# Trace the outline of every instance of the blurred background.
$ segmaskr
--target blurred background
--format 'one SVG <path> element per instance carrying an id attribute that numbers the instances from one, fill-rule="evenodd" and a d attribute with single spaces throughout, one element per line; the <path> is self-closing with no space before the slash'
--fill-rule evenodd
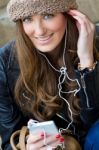
<path id="1" fill-rule="evenodd" d="M 7 15 L 6 10 L 6 6 L 9 0 L 0 0 L 0 47 L 12 39 L 14 39 L 15 35 L 15 27 L 14 29 L 15 24 L 10 21 Z M 80 10 L 89 16 L 90 19 L 95 23 L 97 22 L 98 24 L 99 20 L 99 0 L 77 0 L 79 8 L 79 10 Z"/>

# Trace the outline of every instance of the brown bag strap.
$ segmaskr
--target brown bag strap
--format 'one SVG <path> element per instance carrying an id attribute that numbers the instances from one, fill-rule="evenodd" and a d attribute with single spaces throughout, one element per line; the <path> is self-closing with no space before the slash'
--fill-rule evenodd
<path id="1" fill-rule="evenodd" d="M 15 138 L 20 135 L 20 130 L 16 131 L 11 135 L 10 139 L 10 143 L 13 150 L 18 150 L 19 148 L 15 143 Z"/>
<path id="2" fill-rule="evenodd" d="M 16 131 L 11 135 L 10 142 L 11 146 L 13 150 L 25 150 L 26 148 L 25 139 L 26 141 L 26 135 L 28 134 L 28 130 L 26 126 L 23 126 L 21 130 Z M 15 144 L 15 138 L 18 137 L 19 137 L 19 141 L 18 144 Z"/>
<path id="3" fill-rule="evenodd" d="M 20 150 L 25 150 L 26 148 L 26 137 L 28 133 L 28 130 L 26 126 L 23 126 L 20 132 L 19 140 L 19 144 Z"/>

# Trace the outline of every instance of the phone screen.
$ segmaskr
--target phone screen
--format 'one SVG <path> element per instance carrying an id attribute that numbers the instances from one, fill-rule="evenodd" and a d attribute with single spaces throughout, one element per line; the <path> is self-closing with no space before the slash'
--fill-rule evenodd
<path id="1" fill-rule="evenodd" d="M 44 132 L 48 133 L 49 134 L 57 134 L 58 132 L 58 130 L 54 122 L 52 121 L 48 121 L 44 122 L 34 123 L 29 126 L 29 129 L 30 133 Z"/>

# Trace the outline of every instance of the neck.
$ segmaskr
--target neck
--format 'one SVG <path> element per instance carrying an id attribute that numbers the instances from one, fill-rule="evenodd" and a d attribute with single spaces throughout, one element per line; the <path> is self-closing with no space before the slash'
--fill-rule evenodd
<path id="1" fill-rule="evenodd" d="M 62 44 L 60 45 L 56 48 L 54 48 L 56 49 L 48 53 L 46 53 L 46 55 L 50 61 L 55 67 L 59 68 L 63 66 L 63 45 Z"/>

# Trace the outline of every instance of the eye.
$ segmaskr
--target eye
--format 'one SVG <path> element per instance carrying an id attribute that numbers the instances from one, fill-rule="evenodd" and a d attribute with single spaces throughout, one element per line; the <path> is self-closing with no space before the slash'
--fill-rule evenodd
<path id="1" fill-rule="evenodd" d="M 43 18 L 46 20 L 53 18 L 55 16 L 52 14 L 43 14 Z"/>
<path id="2" fill-rule="evenodd" d="M 22 19 L 23 23 L 29 23 L 33 21 L 32 17 L 26 17 Z"/>

